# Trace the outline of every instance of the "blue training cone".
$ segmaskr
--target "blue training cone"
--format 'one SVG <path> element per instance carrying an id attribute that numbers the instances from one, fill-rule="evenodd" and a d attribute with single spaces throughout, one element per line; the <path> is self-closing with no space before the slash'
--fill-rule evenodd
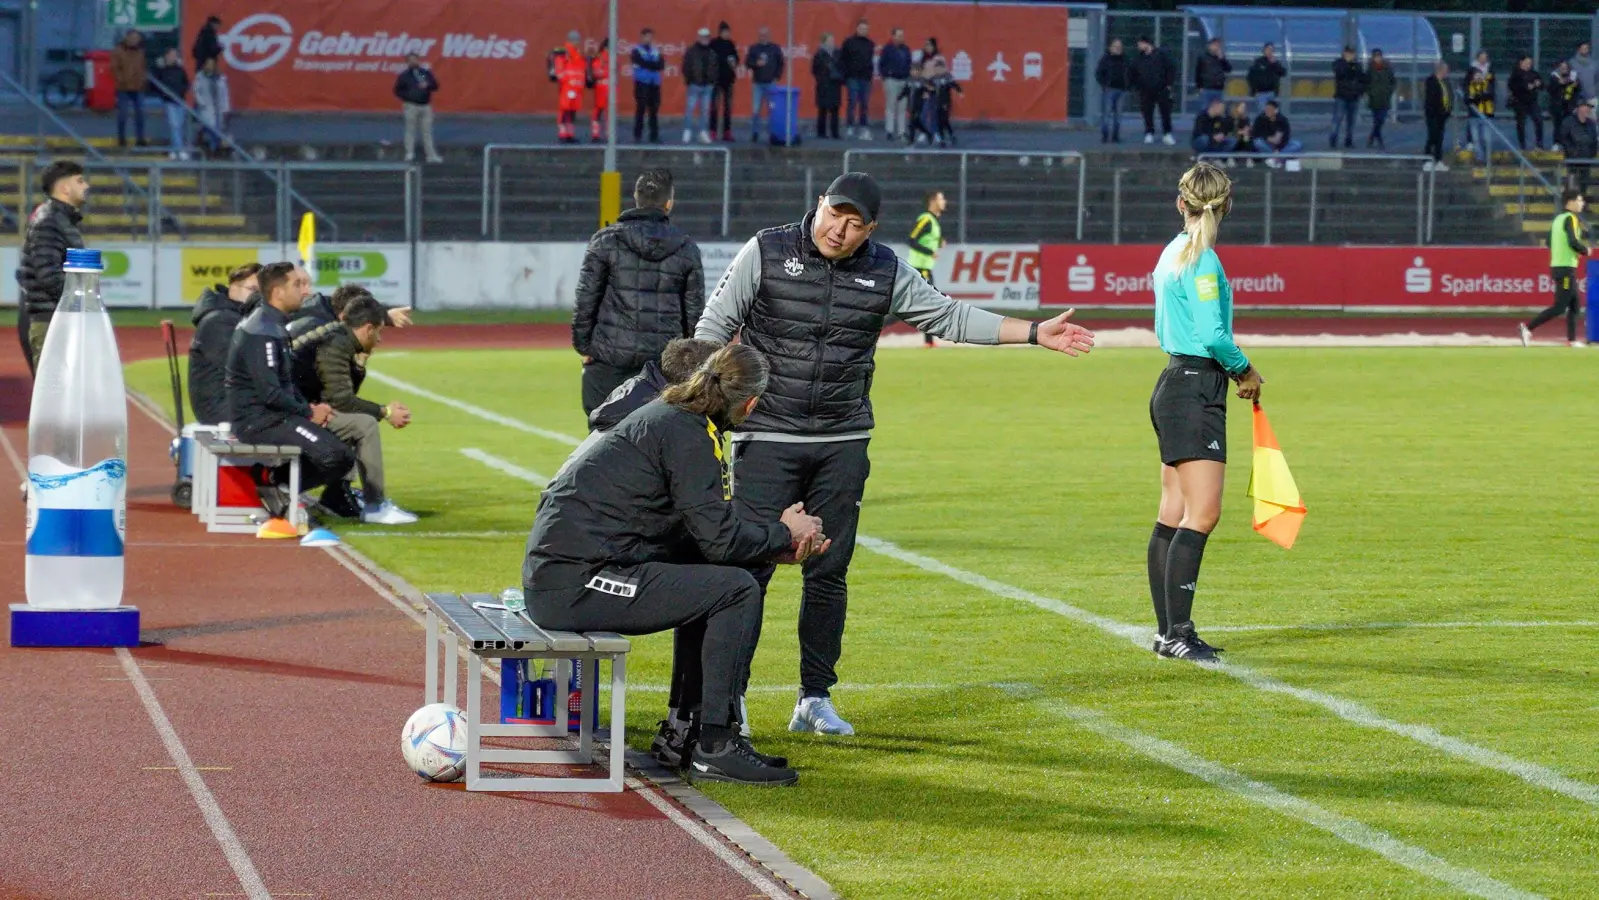
<path id="1" fill-rule="evenodd" d="M 301 539 L 300 546 L 314 548 L 337 546 L 341 543 L 340 539 L 330 530 L 323 528 L 317 528 L 312 530 Z"/>

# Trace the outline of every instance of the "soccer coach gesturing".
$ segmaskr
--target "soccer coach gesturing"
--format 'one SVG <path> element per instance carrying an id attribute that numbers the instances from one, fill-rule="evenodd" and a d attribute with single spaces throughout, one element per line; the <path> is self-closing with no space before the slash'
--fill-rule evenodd
<path id="1" fill-rule="evenodd" d="M 870 395 L 876 345 L 886 321 L 893 315 L 926 333 L 953 341 L 980 344 L 1034 344 L 1074 356 L 1092 349 L 1093 333 L 1068 321 L 1071 311 L 1043 323 L 1003 317 L 947 298 L 885 245 L 872 240 L 882 195 L 871 176 L 852 172 L 837 178 L 801 222 L 760 232 L 741 249 L 709 299 L 694 336 L 726 343 L 736 336 L 765 355 L 771 366 L 768 388 L 753 413 L 735 434 L 735 493 L 753 514 L 773 519 L 796 501 L 824 522 L 834 542 L 831 552 L 806 563 L 799 625 L 801 691 L 789 730 L 851 735 L 854 728 L 837 714 L 830 700 L 845 622 L 847 569 L 854 549 L 859 507 L 870 468 L 867 448 L 874 421 Z M 756 574 L 764 587 L 774 570 L 770 567 Z"/>

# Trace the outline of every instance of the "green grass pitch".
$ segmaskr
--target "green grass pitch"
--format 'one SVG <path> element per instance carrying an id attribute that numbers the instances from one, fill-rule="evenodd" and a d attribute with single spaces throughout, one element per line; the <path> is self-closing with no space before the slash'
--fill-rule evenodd
<path id="1" fill-rule="evenodd" d="M 706 791 L 850 898 L 1599 896 L 1599 688 L 1593 552 L 1596 435 L 1591 396 L 1599 361 L 1575 350 L 1261 350 L 1266 406 L 1310 511 L 1297 548 L 1285 552 L 1249 531 L 1247 405 L 1234 400 L 1224 520 L 1209 545 L 1194 617 L 1242 676 L 1165 660 L 1064 610 L 1152 628 L 1143 556 L 1156 505 L 1158 465 L 1146 402 L 1163 359 L 1150 351 L 1106 350 L 1076 362 L 1035 350 L 881 350 L 874 393 L 878 422 L 861 532 L 950 569 L 915 565 L 864 546 L 855 552 L 839 707 L 860 732 L 845 740 L 787 734 L 796 677 L 798 577 L 788 568 L 774 581 L 749 704 L 760 748 L 792 758 L 803 776 L 790 791 L 712 786 Z M 384 435 L 394 499 L 426 516 L 412 531 L 486 536 L 397 537 L 398 529 L 339 527 L 348 542 L 424 590 L 495 590 L 515 583 L 538 489 L 462 453 L 467 448 L 549 476 L 570 447 L 372 379 L 362 393 L 411 405 L 416 424 Z M 378 352 L 374 371 L 543 430 L 581 435 L 577 363 L 570 351 L 413 352 L 388 358 Z M 631 671 L 629 743 L 642 747 L 664 704 L 670 638 L 640 638 Z M 169 404 L 163 361 L 130 365 L 129 385 Z"/>

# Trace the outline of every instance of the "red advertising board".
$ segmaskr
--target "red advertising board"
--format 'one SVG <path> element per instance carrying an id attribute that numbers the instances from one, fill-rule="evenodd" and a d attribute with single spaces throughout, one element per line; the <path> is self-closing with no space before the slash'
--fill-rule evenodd
<path id="1" fill-rule="evenodd" d="M 1222 246 L 1218 251 L 1238 306 L 1354 309 L 1545 307 L 1553 292 L 1546 249 L 1509 247 Z M 1146 308 L 1153 306 L 1151 274 L 1164 247 L 1157 245 L 1047 245 L 1040 248 L 1040 305 Z"/>
<path id="2" fill-rule="evenodd" d="M 445 4 L 406 0 L 209 0 L 185 4 L 184 41 L 191 41 L 207 16 L 220 15 L 225 67 L 237 109 L 331 111 L 398 110 L 392 87 L 408 53 L 416 52 L 432 66 L 441 84 L 434 101 L 441 112 L 554 113 L 557 93 L 546 74 L 546 55 L 574 29 L 582 35 L 584 53 L 593 55 L 607 31 L 606 3 L 530 3 L 525 0 L 454 0 Z M 1063 121 L 1066 115 L 1068 12 L 1063 6 L 910 2 L 846 3 L 799 0 L 794 5 L 793 84 L 802 91 L 801 116 L 813 111 L 810 57 L 824 31 L 841 43 L 864 17 L 881 44 L 893 27 L 903 27 L 914 48 L 933 35 L 964 90 L 952 108 L 957 118 L 1014 121 Z M 665 59 L 662 112 L 669 117 L 683 110 L 682 56 L 698 28 L 728 22 L 742 54 L 764 25 L 781 44 L 785 34 L 788 4 L 779 0 L 619 0 L 618 112 L 633 112 L 629 52 L 642 27 L 652 27 Z M 750 103 L 748 73 L 741 69 L 734 113 L 746 116 Z M 882 114 L 881 86 L 873 96 L 874 119 Z"/>

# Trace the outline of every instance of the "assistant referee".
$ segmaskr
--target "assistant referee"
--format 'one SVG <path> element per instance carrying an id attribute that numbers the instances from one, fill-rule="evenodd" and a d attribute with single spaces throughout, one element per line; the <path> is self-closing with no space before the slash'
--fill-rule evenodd
<path id="1" fill-rule="evenodd" d="M 1518 326 L 1523 346 L 1528 346 L 1533 331 L 1540 326 L 1562 315 L 1567 317 L 1567 341 L 1572 346 L 1583 346 L 1578 340 L 1576 331 L 1580 305 L 1577 286 L 1577 268 L 1581 259 L 1588 255 L 1589 249 L 1582 239 L 1583 227 L 1578 217 L 1585 207 L 1585 195 L 1577 188 L 1566 188 L 1562 194 L 1563 212 L 1552 222 L 1549 239 L 1551 272 L 1555 294 L 1553 304 L 1539 314 L 1531 322 Z"/>
<path id="2" fill-rule="evenodd" d="M 1232 185 L 1225 172 L 1210 163 L 1199 162 L 1180 180 L 1177 207 L 1184 218 L 1184 231 L 1166 246 L 1154 271 L 1155 329 L 1161 347 L 1171 358 L 1158 379 L 1149 405 L 1162 463 L 1160 506 L 1147 557 L 1150 590 L 1159 630 L 1152 649 L 1162 657 L 1213 661 L 1219 649 L 1200 639 L 1190 616 L 1207 538 L 1219 521 L 1226 460 L 1226 397 L 1229 379 L 1236 381 L 1238 397 L 1258 401 L 1263 379 L 1234 341 L 1232 326 L 1233 294 L 1214 248 L 1221 220 L 1231 209 Z"/>
<path id="3" fill-rule="evenodd" d="M 908 248 L 907 260 L 929 284 L 935 284 L 933 272 L 939 250 L 945 246 L 941 228 L 941 216 L 948 205 L 943 192 L 935 190 L 929 192 L 924 199 L 924 210 L 918 217 L 908 237 Z M 936 344 L 932 334 L 924 334 L 926 347 L 932 347 Z"/>

